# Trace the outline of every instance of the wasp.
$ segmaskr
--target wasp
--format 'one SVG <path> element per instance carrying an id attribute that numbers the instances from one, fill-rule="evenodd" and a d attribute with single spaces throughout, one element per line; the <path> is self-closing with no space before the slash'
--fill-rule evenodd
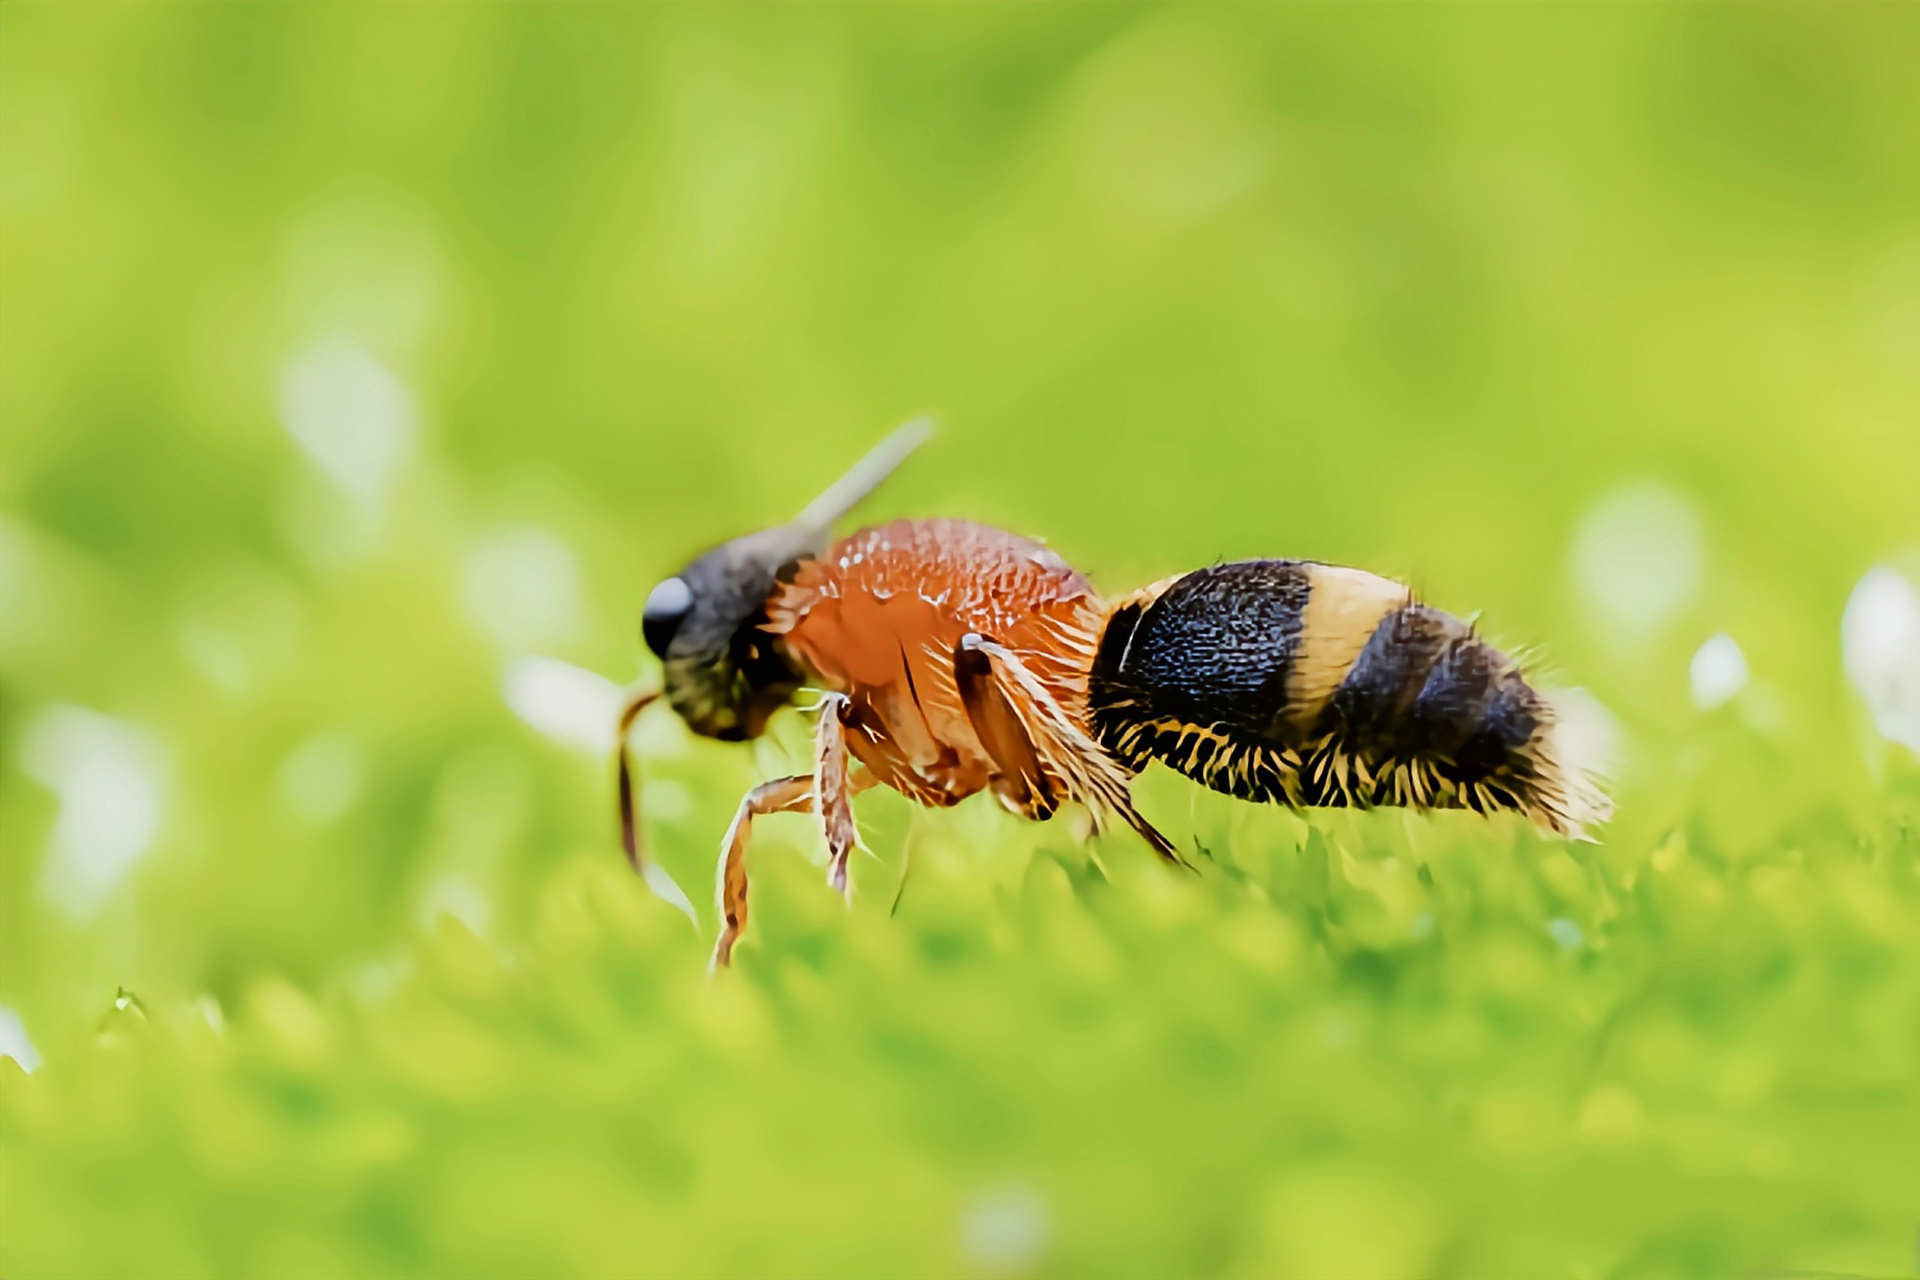
<path id="1" fill-rule="evenodd" d="M 745 794 L 722 841 L 716 888 L 721 927 L 712 962 L 725 967 L 748 921 L 747 853 L 754 818 L 780 812 L 811 811 L 826 841 L 829 884 L 845 896 L 856 829 L 850 801 L 867 788 L 885 785 L 924 805 L 944 808 L 985 790 L 1020 817 L 1042 821 L 1070 802 L 1090 811 L 1095 829 L 1123 823 L 1168 863 L 1185 866 L 1177 848 L 1133 806 L 1129 781 L 1156 760 L 1228 796 L 1294 806 L 1515 811 L 1549 833 L 1578 838 L 1611 807 L 1592 774 L 1567 757 L 1554 707 L 1513 660 L 1459 618 L 1419 601 L 1404 584 L 1360 570 L 1304 560 L 1274 559 L 1213 564 L 1107 601 L 1060 556 L 1037 541 L 962 519 L 897 520 L 834 539 L 831 529 L 927 438 L 931 427 L 917 421 L 892 434 L 791 522 L 722 543 L 652 589 L 641 612 L 643 640 L 664 666 L 663 688 L 632 699 L 619 721 L 618 788 L 623 846 L 637 871 L 643 864 L 627 735 L 638 713 L 662 695 L 693 732 L 725 741 L 753 740 L 805 687 L 819 690 L 810 770 L 760 783 Z"/>

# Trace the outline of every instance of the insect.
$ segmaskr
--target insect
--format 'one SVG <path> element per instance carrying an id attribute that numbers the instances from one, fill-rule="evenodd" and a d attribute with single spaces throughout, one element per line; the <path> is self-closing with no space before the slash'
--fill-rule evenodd
<path id="1" fill-rule="evenodd" d="M 627 734 L 638 713 L 662 694 L 693 732 L 724 740 L 751 740 L 808 685 L 821 690 L 809 771 L 760 783 L 744 796 L 722 842 L 717 892 L 722 927 L 712 961 L 725 966 L 748 920 L 747 852 L 754 818 L 787 810 L 815 813 L 828 850 L 828 883 L 845 895 L 855 834 L 851 798 L 877 784 L 938 808 L 987 790 L 1015 814 L 1040 821 L 1071 801 L 1089 809 L 1097 829 L 1115 821 L 1134 829 L 1163 860 L 1182 864 L 1177 848 L 1133 807 L 1129 780 L 1156 760 L 1226 795 L 1293 806 L 1450 808 L 1519 812 L 1545 831 L 1573 838 L 1607 817 L 1611 806 L 1589 772 L 1567 758 L 1554 708 L 1512 659 L 1479 637 L 1468 623 L 1416 600 L 1405 585 L 1363 571 L 1295 559 L 1215 564 L 1109 600 L 1044 545 L 995 528 L 956 519 L 899 520 L 834 539 L 830 530 L 924 440 L 930 428 L 914 422 L 885 440 L 792 522 L 722 543 L 652 589 L 642 612 L 643 639 L 664 666 L 664 688 L 633 699 L 619 722 L 618 783 L 623 844 L 637 871 L 643 863 Z"/>

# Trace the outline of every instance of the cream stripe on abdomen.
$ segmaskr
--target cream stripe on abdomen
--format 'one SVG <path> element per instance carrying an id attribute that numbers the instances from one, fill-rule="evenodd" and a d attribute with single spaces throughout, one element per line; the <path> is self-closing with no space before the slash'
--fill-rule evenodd
<path id="1" fill-rule="evenodd" d="M 1315 564 L 1310 567 L 1311 589 L 1287 680 L 1287 720 L 1302 734 L 1310 729 L 1381 621 L 1392 611 L 1411 602 L 1410 591 L 1402 584 L 1364 571 L 1338 566 Z"/>

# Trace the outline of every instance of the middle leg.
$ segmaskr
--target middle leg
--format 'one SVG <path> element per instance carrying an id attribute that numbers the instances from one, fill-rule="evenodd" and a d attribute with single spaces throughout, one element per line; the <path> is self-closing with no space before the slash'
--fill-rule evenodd
<path id="1" fill-rule="evenodd" d="M 828 883 L 846 899 L 851 900 L 846 864 L 858 834 L 849 802 L 852 795 L 872 784 L 872 778 L 864 770 L 850 780 L 845 735 L 852 704 L 844 694 L 827 694 L 816 729 L 813 786 L 816 810 L 829 853 Z"/>

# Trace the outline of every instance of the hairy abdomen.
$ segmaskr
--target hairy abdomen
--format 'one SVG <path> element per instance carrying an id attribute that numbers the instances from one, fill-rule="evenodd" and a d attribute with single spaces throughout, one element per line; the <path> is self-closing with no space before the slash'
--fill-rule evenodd
<path id="1" fill-rule="evenodd" d="M 1606 816 L 1607 802 L 1578 763 L 1562 758 L 1553 707 L 1510 659 L 1453 616 L 1413 601 L 1404 586 L 1359 570 L 1279 559 L 1226 564 L 1193 572 L 1119 601 L 1107 618 L 1088 684 L 1091 728 L 1103 746 L 1136 772 L 1156 758 L 1213 789 L 1244 798 L 1311 806 L 1401 806 L 1520 811 L 1546 829 L 1572 835 Z"/>

